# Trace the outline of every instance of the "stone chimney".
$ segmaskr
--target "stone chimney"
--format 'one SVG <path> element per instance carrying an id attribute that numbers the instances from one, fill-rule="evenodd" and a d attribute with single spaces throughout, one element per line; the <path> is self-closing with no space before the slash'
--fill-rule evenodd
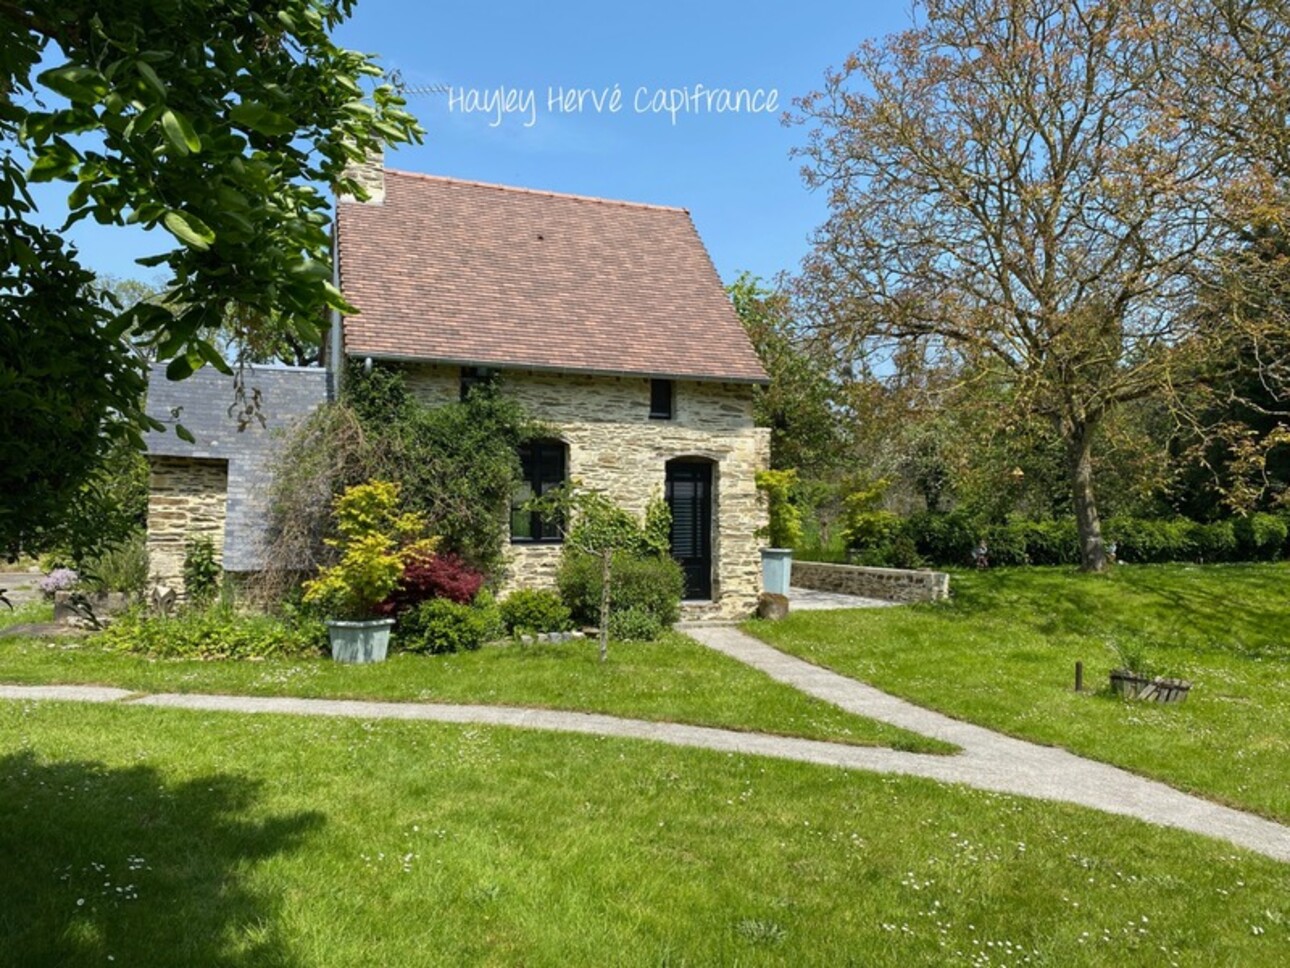
<path id="1" fill-rule="evenodd" d="M 385 193 L 384 164 L 384 155 L 381 150 L 370 151 L 362 162 L 349 162 L 344 171 L 344 175 L 354 179 L 365 188 L 369 197 L 365 200 L 369 204 L 382 204 Z M 359 201 L 354 196 L 347 194 L 340 194 L 340 200 L 349 201 Z"/>

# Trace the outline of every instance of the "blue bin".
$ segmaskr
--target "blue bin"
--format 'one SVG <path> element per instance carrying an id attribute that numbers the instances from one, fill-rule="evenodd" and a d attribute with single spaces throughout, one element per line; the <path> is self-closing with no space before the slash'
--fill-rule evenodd
<path id="1" fill-rule="evenodd" d="M 762 548 L 761 553 L 763 576 L 763 591 L 788 597 L 791 577 L 792 550 L 783 548 Z"/>

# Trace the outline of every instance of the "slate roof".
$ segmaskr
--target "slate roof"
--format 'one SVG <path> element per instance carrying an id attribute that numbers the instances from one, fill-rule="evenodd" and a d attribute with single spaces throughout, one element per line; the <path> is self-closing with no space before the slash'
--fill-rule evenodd
<path id="1" fill-rule="evenodd" d="M 234 401 L 233 379 L 207 366 L 183 381 L 173 382 L 166 379 L 163 366 L 154 366 L 150 373 L 146 412 L 169 425 L 175 422 L 171 409 L 182 408 L 177 420 L 193 433 L 196 443 L 182 441 L 172 429 L 145 434 L 149 455 L 228 460 L 228 487 L 223 564 L 226 570 L 237 572 L 258 570 L 263 562 L 260 547 L 265 521 L 265 501 L 270 481 L 270 460 L 292 426 L 329 398 L 329 374 L 324 369 L 257 365 L 247 370 L 244 381 L 248 394 L 258 389 L 265 426 L 254 420 L 239 433 L 237 417 L 228 412 Z"/>
<path id="2" fill-rule="evenodd" d="M 768 380 L 686 210 L 574 196 L 386 170 L 384 201 L 369 204 L 341 198 L 337 216 L 341 289 L 361 313 L 345 320 L 345 348 L 348 355 L 390 359 L 422 359 L 456 364 L 762 383 Z"/>

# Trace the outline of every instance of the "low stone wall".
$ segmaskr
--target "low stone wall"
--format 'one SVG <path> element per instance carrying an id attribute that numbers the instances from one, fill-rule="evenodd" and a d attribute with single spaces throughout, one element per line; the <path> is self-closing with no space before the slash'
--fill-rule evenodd
<path id="1" fill-rule="evenodd" d="M 798 587 L 905 603 L 941 600 L 949 597 L 949 575 L 942 572 L 880 568 L 812 562 L 794 561 L 792 565 L 791 584 Z"/>

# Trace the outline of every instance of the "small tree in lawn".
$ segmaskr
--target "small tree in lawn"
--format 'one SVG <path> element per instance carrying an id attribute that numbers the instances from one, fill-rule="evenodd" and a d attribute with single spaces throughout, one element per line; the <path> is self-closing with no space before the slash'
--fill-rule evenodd
<path id="1" fill-rule="evenodd" d="M 562 487 L 527 503 L 525 508 L 560 521 L 566 548 L 594 557 L 601 565 L 601 591 L 598 634 L 600 661 L 607 660 L 608 633 L 613 581 L 613 561 L 616 553 L 627 552 L 641 556 L 669 554 L 671 515 L 666 502 L 656 497 L 647 506 L 643 523 L 600 492 L 583 489 L 576 480 L 571 486 Z"/>

